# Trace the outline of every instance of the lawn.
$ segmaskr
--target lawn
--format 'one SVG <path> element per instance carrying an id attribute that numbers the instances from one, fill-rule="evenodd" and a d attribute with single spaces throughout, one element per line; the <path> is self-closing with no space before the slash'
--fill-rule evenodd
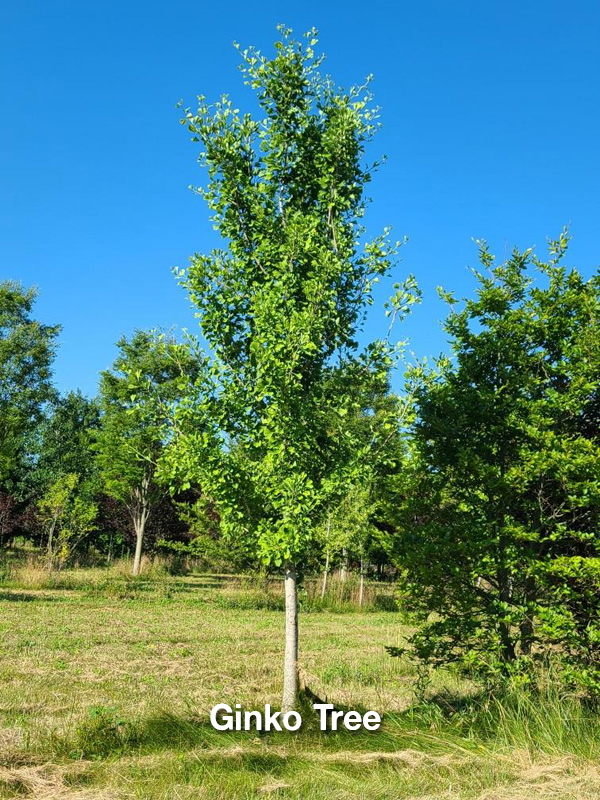
<path id="1" fill-rule="evenodd" d="M 415 669 L 408 660 L 388 657 L 385 645 L 401 645 L 408 630 L 401 614 L 392 611 L 310 612 L 301 614 L 301 666 L 311 690 L 342 708 L 373 709 L 385 715 L 381 731 L 321 733 L 308 705 L 303 710 L 304 727 L 297 733 L 266 734 L 217 732 L 208 724 L 209 709 L 218 702 L 239 703 L 246 709 L 263 709 L 265 702 L 277 706 L 280 692 L 283 613 L 259 601 L 265 594 L 218 576 L 107 581 L 99 570 L 96 576 L 61 580 L 65 588 L 36 588 L 13 581 L 0 588 L 0 626 L 2 649 L 0 668 L 0 797 L 75 800 L 145 798 L 152 800 L 199 798 L 431 798 L 598 798 L 600 791 L 597 731 L 587 719 L 573 717 L 568 706 L 536 717 L 535 710 L 500 713 L 488 709 L 487 724 L 467 725 L 457 708 L 475 694 L 475 687 L 448 673 L 436 675 L 429 694 L 438 699 L 417 707 L 414 693 Z M 443 706 L 456 702 L 456 711 L 449 720 Z"/>

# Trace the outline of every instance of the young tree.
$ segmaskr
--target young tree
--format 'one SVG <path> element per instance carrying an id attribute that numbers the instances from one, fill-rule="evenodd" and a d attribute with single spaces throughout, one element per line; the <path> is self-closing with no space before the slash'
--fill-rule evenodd
<path id="1" fill-rule="evenodd" d="M 51 382 L 51 366 L 55 355 L 56 339 L 61 327 L 45 325 L 33 319 L 31 314 L 36 296 L 35 289 L 24 290 L 17 282 L 3 280 L 0 284 L 0 486 L 14 485 L 24 467 L 24 460 L 29 448 L 29 440 L 41 418 L 44 404 L 55 396 Z"/>
<path id="2" fill-rule="evenodd" d="M 165 334 L 137 330 L 130 341 L 124 337 L 118 342 L 119 354 L 112 369 L 101 374 L 100 401 L 102 413 L 101 427 L 95 445 L 97 460 L 106 493 L 124 504 L 133 524 L 136 540 L 132 574 L 139 575 L 146 525 L 150 516 L 167 491 L 156 481 L 156 465 L 165 444 L 165 416 L 167 407 L 178 399 L 184 375 L 193 379 L 195 364 L 188 348 Z"/>
<path id="3" fill-rule="evenodd" d="M 458 311 L 453 296 L 444 294 L 452 308 L 445 325 L 452 342 L 454 359 L 440 361 L 437 372 L 418 369 L 413 372 L 418 418 L 413 430 L 411 466 L 400 489 L 398 531 L 390 541 L 398 564 L 407 570 L 407 595 L 426 620 L 412 641 L 418 656 L 431 663 L 457 662 L 489 675 L 508 674 L 530 665 L 532 656 L 552 653 L 561 661 L 570 681 L 598 693 L 600 689 L 600 536 L 600 442 L 598 436 L 598 411 L 600 400 L 600 276 L 585 281 L 576 270 L 567 271 L 560 261 L 568 243 L 566 234 L 550 244 L 551 260 L 543 264 L 530 252 L 514 251 L 507 263 L 496 265 L 484 244 L 480 250 L 483 266 L 477 296 Z M 529 268 L 532 262 L 538 270 L 534 280 Z"/>
<path id="4" fill-rule="evenodd" d="M 360 481 L 349 487 L 336 511 L 336 516 L 334 526 L 334 538 L 337 542 L 338 549 L 343 549 L 345 553 L 355 557 L 359 563 L 359 607 L 363 606 L 365 567 L 370 540 L 373 532 L 372 516 L 374 512 L 372 478 L 363 474 Z"/>
<path id="5" fill-rule="evenodd" d="M 223 530 L 267 563 L 284 571 L 286 614 L 283 709 L 290 709 L 297 701 L 297 583 L 329 493 L 336 484 L 351 477 L 363 454 L 331 433 L 355 405 L 357 380 L 371 373 L 386 381 L 394 350 L 385 342 L 374 342 L 361 353 L 357 344 L 375 280 L 389 273 L 397 250 L 386 234 L 363 245 L 361 221 L 365 205 L 363 191 L 373 168 L 364 164 L 365 148 L 377 127 L 377 117 L 366 85 L 344 92 L 317 71 L 322 59 L 314 57 L 315 31 L 308 33 L 304 44 L 293 40 L 290 31 L 282 27 L 274 58 L 269 59 L 252 48 L 241 52 L 244 80 L 254 90 L 263 118 L 240 113 L 226 96 L 211 107 L 200 97 L 197 112 L 187 111 L 184 121 L 203 150 L 200 161 L 208 170 L 208 186 L 198 190 L 208 203 L 214 224 L 228 243 L 227 249 L 193 257 L 188 271 L 179 274 L 198 310 L 202 332 L 211 349 L 201 378 L 177 413 L 176 442 L 164 470 L 182 483 L 196 481 L 216 505 Z M 398 290 L 392 303 L 401 314 L 413 300 L 412 283 Z"/>
<path id="6" fill-rule="evenodd" d="M 374 546 L 381 553 L 381 548 L 377 540 L 378 531 L 376 524 L 385 516 L 383 491 L 387 481 L 401 469 L 404 457 L 401 429 L 402 423 L 410 407 L 406 400 L 390 393 L 388 385 L 380 380 L 380 376 L 363 375 L 356 388 L 357 408 L 343 419 L 342 425 L 338 425 L 337 435 L 345 445 L 362 454 L 361 463 L 357 464 L 353 476 L 343 481 L 334 481 L 321 525 L 321 537 L 325 553 L 325 565 L 320 596 L 325 597 L 327 577 L 332 559 L 341 558 L 341 581 L 345 580 L 349 560 L 358 561 L 360 578 L 359 605 L 363 602 L 365 572 L 369 555 Z"/>
<path id="7" fill-rule="evenodd" d="M 76 550 L 78 546 L 92 530 L 96 529 L 97 505 L 78 492 L 79 476 L 74 473 L 61 474 L 48 486 L 47 490 L 38 503 L 39 517 L 47 533 L 47 567 L 52 570 L 56 565 L 60 570 Z"/>

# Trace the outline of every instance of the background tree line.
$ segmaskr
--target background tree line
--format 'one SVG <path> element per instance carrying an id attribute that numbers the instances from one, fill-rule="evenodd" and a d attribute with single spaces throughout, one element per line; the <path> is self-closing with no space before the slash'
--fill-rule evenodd
<path id="1" fill-rule="evenodd" d="M 6 555 L 14 543 L 29 543 L 42 551 L 48 570 L 88 563 L 109 563 L 117 557 L 131 556 L 133 575 L 139 574 L 142 554 L 172 553 L 206 560 L 206 565 L 233 570 L 257 567 L 241 543 L 225 541 L 220 532 L 220 518 L 214 502 L 194 483 L 180 489 L 156 473 L 173 434 L 169 415 L 172 404 L 183 399 L 189 381 L 198 375 L 197 353 L 167 333 L 137 330 L 131 338 L 120 338 L 114 366 L 101 375 L 98 397 L 88 399 L 76 390 L 61 396 L 52 385 L 52 367 L 60 326 L 45 326 L 34 319 L 35 289 L 25 289 L 13 280 L 0 283 L 2 376 L 2 476 L 0 486 L 0 547 Z M 329 571 L 337 563 L 345 568 L 359 560 L 363 545 L 355 545 L 353 523 L 345 499 L 328 528 Z M 375 568 L 391 564 L 372 536 L 369 544 Z M 315 550 L 311 569 L 319 570 L 320 556 Z"/>

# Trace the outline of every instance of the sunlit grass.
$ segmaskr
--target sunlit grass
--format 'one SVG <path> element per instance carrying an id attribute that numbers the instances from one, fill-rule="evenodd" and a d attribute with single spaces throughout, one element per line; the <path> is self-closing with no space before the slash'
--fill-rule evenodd
<path id="1" fill-rule="evenodd" d="M 447 671 L 434 676 L 427 703 L 415 700 L 415 668 L 408 659 L 388 657 L 385 645 L 401 646 L 410 628 L 399 612 L 310 610 L 301 615 L 301 666 L 311 690 L 341 707 L 378 710 L 386 716 L 380 732 L 321 732 L 308 702 L 303 706 L 303 728 L 295 735 L 215 732 L 207 721 L 210 708 L 217 702 L 241 703 L 246 710 L 279 704 L 283 617 L 276 602 L 281 590 L 275 581 L 258 585 L 256 579 L 226 576 L 170 577 L 162 567 L 133 580 L 119 564 L 109 570 L 80 570 L 63 573 L 63 589 L 33 570 L 14 572 L 0 589 L 0 718 L 0 798 L 60 798 L 64 800 L 281 797 L 290 798 L 391 798 L 597 798 L 600 794 L 598 767 L 600 732 L 595 714 L 548 683 L 536 698 L 517 691 L 502 697 L 480 695 L 478 687 Z"/>

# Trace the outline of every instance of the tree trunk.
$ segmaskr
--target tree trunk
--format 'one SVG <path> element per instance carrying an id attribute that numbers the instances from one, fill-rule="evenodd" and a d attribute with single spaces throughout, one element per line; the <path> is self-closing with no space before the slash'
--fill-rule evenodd
<path id="1" fill-rule="evenodd" d="M 136 538 L 136 544 L 132 572 L 132 576 L 138 576 L 140 572 L 141 560 L 146 517 L 145 513 L 142 513 L 134 523 Z"/>
<path id="2" fill-rule="evenodd" d="M 57 522 L 57 516 L 52 521 L 49 531 L 48 537 L 47 550 L 47 569 L 52 571 L 53 565 L 53 538 L 55 529 Z"/>
<path id="3" fill-rule="evenodd" d="M 347 552 L 346 548 L 342 548 L 342 561 L 340 571 L 340 579 L 343 584 L 346 580 L 347 572 Z"/>
<path id="4" fill-rule="evenodd" d="M 150 512 L 149 494 L 150 480 L 150 475 L 146 474 L 143 478 L 141 484 L 132 491 L 132 502 L 129 509 L 136 536 L 136 544 L 132 572 L 132 576 L 138 576 L 140 572 L 143 543 L 143 539 L 146 525 Z"/>
<path id="5" fill-rule="evenodd" d="M 359 608 L 362 608 L 363 603 L 364 589 L 364 561 L 361 556 L 360 563 L 360 573 L 359 596 Z"/>
<path id="6" fill-rule="evenodd" d="M 326 592 L 327 581 L 329 568 L 330 558 L 330 550 L 328 546 L 327 548 L 326 555 L 326 559 L 323 576 L 323 580 L 321 590 L 321 600 L 323 600 L 325 596 Z"/>
<path id="7" fill-rule="evenodd" d="M 505 622 L 499 622 L 499 632 L 501 643 L 501 650 L 502 658 L 507 662 L 512 662 L 516 659 L 515 647 L 510 626 Z M 499 599 L 503 602 L 508 604 L 512 603 L 512 578 L 503 564 L 498 570 L 498 579 Z M 501 540 L 501 552 L 503 556 L 506 551 L 503 537 Z"/>
<path id="8" fill-rule="evenodd" d="M 291 710 L 296 706 L 298 694 L 298 626 L 297 603 L 297 578 L 294 564 L 288 563 L 285 568 L 285 642 L 284 675 L 282 706 L 283 714 Z"/>
<path id="9" fill-rule="evenodd" d="M 521 653 L 526 656 L 530 656 L 534 637 L 534 625 L 533 621 L 534 617 L 535 595 L 536 585 L 534 577 L 528 576 L 525 581 L 525 617 L 520 624 L 520 645 Z"/>

